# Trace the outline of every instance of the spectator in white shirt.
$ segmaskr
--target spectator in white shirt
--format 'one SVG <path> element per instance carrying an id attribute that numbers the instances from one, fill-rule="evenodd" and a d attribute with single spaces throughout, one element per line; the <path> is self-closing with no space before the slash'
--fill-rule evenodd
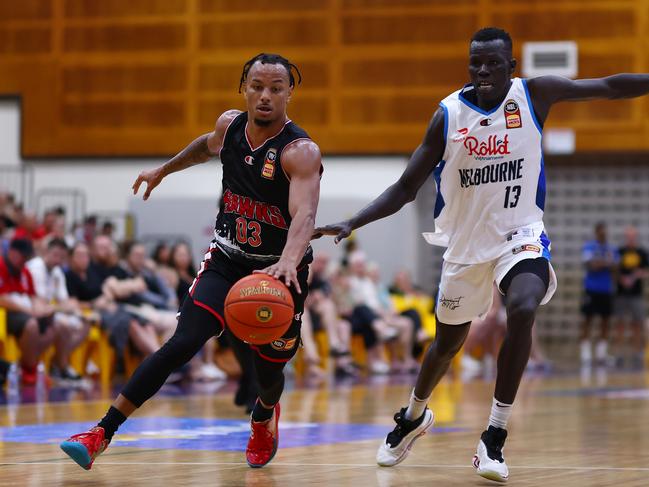
<path id="1" fill-rule="evenodd" d="M 66 285 L 66 280 L 62 267 L 68 255 L 68 246 L 63 239 L 55 238 L 50 240 L 44 253 L 43 257 L 35 257 L 28 262 L 27 266 L 33 278 L 36 295 L 52 305 L 56 311 L 54 315 L 54 324 L 56 336 L 55 341 L 56 351 L 51 369 L 52 377 L 61 381 L 79 381 L 81 377 L 70 365 L 69 361 L 71 353 L 83 342 L 89 332 L 89 323 L 83 319 L 81 308 L 77 300 L 69 297 Z"/>

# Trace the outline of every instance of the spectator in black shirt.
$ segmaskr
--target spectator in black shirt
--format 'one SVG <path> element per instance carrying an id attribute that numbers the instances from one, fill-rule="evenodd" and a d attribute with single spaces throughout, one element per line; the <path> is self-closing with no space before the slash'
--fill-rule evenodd
<path id="1" fill-rule="evenodd" d="M 630 365 L 635 368 L 642 368 L 644 361 L 644 348 L 645 344 L 644 329 L 644 323 L 647 316 L 643 293 L 643 281 L 649 274 L 649 259 L 646 250 L 638 245 L 638 233 L 635 227 L 630 226 L 625 229 L 625 244 L 619 250 L 619 265 L 617 279 L 617 293 L 615 301 L 615 314 L 617 321 L 617 333 L 618 355 L 616 361 L 618 366 L 622 366 L 624 362 L 622 351 L 625 339 L 625 322 L 630 322 L 632 332 L 631 341 L 632 352 Z"/>

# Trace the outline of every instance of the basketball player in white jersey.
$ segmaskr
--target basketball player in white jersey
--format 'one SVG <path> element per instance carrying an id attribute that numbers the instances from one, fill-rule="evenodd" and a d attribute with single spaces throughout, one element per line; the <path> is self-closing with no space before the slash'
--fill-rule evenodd
<path id="1" fill-rule="evenodd" d="M 427 407 L 429 397 L 466 338 L 471 320 L 487 312 L 492 298 L 491 287 L 494 280 L 506 298 L 507 332 L 499 353 L 496 386 L 487 428 L 481 435 L 474 460 L 478 475 L 492 480 L 505 481 L 509 476 L 502 451 L 507 434 L 506 426 L 532 344 L 532 327 L 538 305 L 548 302 L 556 288 L 556 278 L 550 263 L 550 244 L 542 222 L 545 193 L 545 182 L 541 144 L 542 127 L 553 103 L 601 98 L 614 99 L 640 96 L 649 93 L 649 74 L 620 74 L 598 79 L 572 80 L 556 76 L 545 76 L 526 80 L 512 77 L 516 66 L 509 34 L 497 28 L 486 28 L 477 32 L 470 41 L 469 64 L 470 83 L 444 99 L 433 116 L 422 142 L 412 155 L 402 177 L 349 220 L 315 229 L 314 237 L 334 234 L 336 244 L 357 228 L 392 214 L 414 199 L 420 187 L 433 171 L 438 189 L 435 207 L 435 233 L 425 234 L 427 242 L 446 246 L 437 304 L 437 332 L 434 342 L 427 351 L 408 406 L 395 414 L 396 426 L 377 451 L 377 463 L 382 466 L 393 466 L 404 460 L 415 439 L 433 424 L 433 414 Z"/>

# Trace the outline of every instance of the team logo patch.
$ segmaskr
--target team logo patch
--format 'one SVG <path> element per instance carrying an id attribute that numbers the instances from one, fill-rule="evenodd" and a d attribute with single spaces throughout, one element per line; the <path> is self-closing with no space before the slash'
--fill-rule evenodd
<path id="1" fill-rule="evenodd" d="M 519 128 L 522 127 L 522 121 L 519 107 L 515 100 L 510 99 L 505 102 L 504 108 L 504 112 L 506 123 L 506 128 L 509 129 Z"/>
<path id="2" fill-rule="evenodd" d="M 464 141 L 469 131 L 469 129 L 465 127 L 457 130 L 457 134 L 455 134 L 453 138 L 453 142 L 460 142 Z"/>
<path id="3" fill-rule="evenodd" d="M 247 156 L 245 156 L 244 161 L 246 164 L 251 166 L 254 164 L 254 160 L 253 156 L 249 155 Z"/>
<path id="4" fill-rule="evenodd" d="M 274 179 L 275 168 L 275 164 L 277 153 L 277 149 L 272 148 L 267 151 L 264 159 L 264 163 L 262 169 L 262 177 L 269 179 Z"/>
<path id="5" fill-rule="evenodd" d="M 265 323 L 271 320 L 273 316 L 272 310 L 268 307 L 266 306 L 262 306 L 257 309 L 256 313 L 256 317 L 259 322 Z"/>
<path id="6" fill-rule="evenodd" d="M 529 252 L 541 253 L 541 249 L 539 246 L 531 244 L 525 244 L 512 248 L 512 252 L 514 255 L 519 253 L 522 252 L 528 251 Z"/>
<path id="7" fill-rule="evenodd" d="M 290 350 L 294 348 L 297 342 L 297 337 L 287 339 L 278 339 L 271 342 L 271 347 L 278 351 L 286 351 Z"/>

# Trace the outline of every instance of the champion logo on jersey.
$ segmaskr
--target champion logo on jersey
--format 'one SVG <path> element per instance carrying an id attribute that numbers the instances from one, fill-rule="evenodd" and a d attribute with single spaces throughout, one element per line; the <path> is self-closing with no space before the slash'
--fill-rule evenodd
<path id="1" fill-rule="evenodd" d="M 492 125 L 492 120 L 491 118 L 488 118 L 481 120 L 480 123 L 481 126 L 488 126 Z"/>
<path id="2" fill-rule="evenodd" d="M 263 178 L 270 179 L 274 179 L 275 168 L 275 164 L 277 149 L 272 148 L 267 151 L 265 156 L 261 174 Z"/>
<path id="3" fill-rule="evenodd" d="M 246 164 L 251 166 L 254 165 L 254 160 L 253 156 L 249 155 L 244 157 L 244 161 Z"/>

